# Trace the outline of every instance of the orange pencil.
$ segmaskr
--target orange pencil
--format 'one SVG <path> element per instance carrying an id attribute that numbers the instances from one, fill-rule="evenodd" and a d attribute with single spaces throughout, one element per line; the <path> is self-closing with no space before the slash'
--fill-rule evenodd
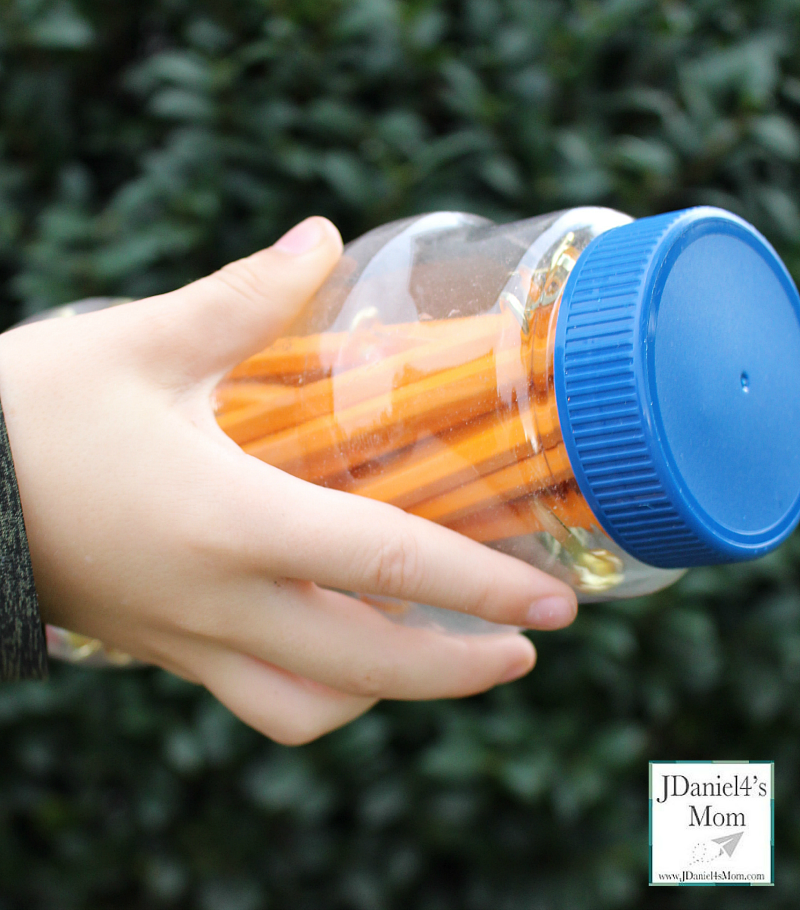
<path id="1" fill-rule="evenodd" d="M 213 407 L 218 420 L 220 415 L 243 409 L 255 404 L 263 405 L 275 396 L 276 392 L 282 392 L 285 388 L 283 384 L 249 381 L 248 382 L 222 383 L 215 390 L 213 396 Z"/>
<path id="2" fill-rule="evenodd" d="M 474 317 L 446 320 L 435 320 L 363 327 L 352 332 L 320 333 L 307 336 L 288 336 L 277 340 L 274 344 L 237 365 L 228 375 L 228 379 L 246 379 L 257 378 L 293 383 L 302 378 L 304 382 L 312 381 L 337 371 L 362 364 L 374 352 L 383 357 L 427 343 L 442 343 L 466 333 L 472 337 L 481 333 L 488 338 L 497 337 L 505 325 L 511 325 L 514 317 L 510 314 L 486 314 Z"/>
<path id="3" fill-rule="evenodd" d="M 233 413 L 220 415 L 218 421 L 223 430 L 241 446 L 290 427 L 328 415 L 340 425 L 348 421 L 347 409 L 374 396 L 373 410 L 377 414 L 386 414 L 385 393 L 440 372 L 443 385 L 453 382 L 453 375 L 445 371 L 459 368 L 493 353 L 497 343 L 497 333 L 488 331 L 481 321 L 485 318 L 496 326 L 497 322 L 489 317 L 480 317 L 461 326 L 436 344 L 430 343 L 383 358 L 375 362 L 345 370 L 331 378 L 325 378 L 301 387 L 284 387 L 283 394 L 267 397 Z M 414 394 L 426 395 L 431 387 L 429 383 Z M 504 363 L 510 365 L 513 369 L 514 357 L 506 357 Z M 493 379 L 487 375 L 487 386 Z"/>
<path id="4" fill-rule="evenodd" d="M 539 510 L 532 502 L 545 509 L 567 528 L 583 528 L 588 530 L 597 525 L 597 521 L 589 509 L 580 493 L 569 484 L 510 502 L 500 503 L 469 516 L 452 521 L 445 522 L 448 527 L 473 539 L 486 543 L 548 530 L 541 519 Z"/>
<path id="5" fill-rule="evenodd" d="M 408 509 L 415 514 L 440 523 L 451 522 L 475 510 L 479 510 L 499 501 L 507 501 L 560 484 L 572 477 L 572 471 L 563 443 L 552 448 L 537 452 L 461 484 L 455 485 L 438 495 L 429 497 Z"/>
<path id="6" fill-rule="evenodd" d="M 460 428 L 443 441 L 437 450 L 395 470 L 389 470 L 363 482 L 355 482 L 351 488 L 353 492 L 392 503 L 406 509 L 429 498 L 453 489 L 483 474 L 492 472 L 530 454 L 532 446 L 525 428 L 518 415 L 492 413 L 472 425 Z"/>
<path id="7" fill-rule="evenodd" d="M 281 431 L 243 446 L 245 451 L 273 465 L 314 480 L 318 480 L 410 445 L 420 439 L 493 411 L 501 404 L 496 386 L 495 354 L 490 354 L 473 361 L 375 397 L 333 415 L 327 415 Z M 498 359 L 519 356 L 513 350 L 498 354 Z"/>

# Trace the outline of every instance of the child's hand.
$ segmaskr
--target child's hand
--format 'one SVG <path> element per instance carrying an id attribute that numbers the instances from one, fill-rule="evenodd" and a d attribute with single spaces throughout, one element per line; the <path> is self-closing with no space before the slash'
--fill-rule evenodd
<path id="1" fill-rule="evenodd" d="M 575 596 L 567 586 L 523 563 L 389 505 L 309 484 L 246 455 L 216 424 L 209 399 L 225 372 L 271 342 L 318 288 L 340 256 L 342 240 L 330 222 L 315 217 L 300 224 L 274 246 L 173 293 L 74 318 L 34 324 L 0 335 L 0 390 L 17 474 L 43 620 L 84 634 L 202 684 L 246 722 L 281 743 L 306 742 L 362 714 L 379 698 L 424 699 L 470 695 L 526 673 L 534 664 L 533 645 L 520 634 L 461 637 L 395 625 L 370 606 L 326 588 L 387 595 L 473 613 L 498 622 L 550 629 L 570 623 L 576 613 Z"/>

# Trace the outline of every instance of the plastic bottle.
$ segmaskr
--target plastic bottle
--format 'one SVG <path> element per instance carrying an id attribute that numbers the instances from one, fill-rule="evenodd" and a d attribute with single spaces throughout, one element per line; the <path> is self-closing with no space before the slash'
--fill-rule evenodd
<path id="1" fill-rule="evenodd" d="M 385 225 L 349 244 L 338 267 L 287 336 L 235 369 L 216 391 L 217 422 L 245 451 L 304 479 L 392 503 L 534 564 L 570 583 L 583 602 L 649 593 L 672 583 L 687 567 L 757 558 L 783 541 L 800 518 L 800 297 L 773 247 L 749 224 L 722 209 L 701 207 L 635 221 L 616 211 L 595 207 L 574 209 L 501 226 L 470 214 L 439 212 Z M 397 621 L 463 631 L 488 631 L 497 627 L 457 612 L 369 598 Z"/>
<path id="2" fill-rule="evenodd" d="M 505 225 L 465 213 L 438 212 L 384 225 L 349 244 L 333 274 L 282 339 L 234 369 L 214 393 L 217 423 L 248 453 L 309 481 L 384 500 L 509 553 L 569 582 L 583 603 L 646 594 L 673 583 L 688 567 L 756 558 L 782 543 L 800 520 L 800 300 L 794 283 L 772 247 L 750 224 L 719 208 L 701 207 L 638 220 L 606 208 L 582 207 Z M 460 632 L 508 630 L 464 614 L 385 598 L 365 598 L 397 622 Z"/>

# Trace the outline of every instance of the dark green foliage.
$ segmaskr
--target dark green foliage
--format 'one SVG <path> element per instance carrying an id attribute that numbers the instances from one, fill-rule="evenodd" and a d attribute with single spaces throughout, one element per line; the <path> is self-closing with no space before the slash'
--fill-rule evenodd
<path id="1" fill-rule="evenodd" d="M 795 907 L 800 884 L 800 538 L 754 565 L 691 572 L 676 588 L 647 599 L 586 608 L 572 630 L 537 637 L 541 665 L 528 679 L 464 702 L 381 705 L 355 724 L 299 750 L 276 746 L 241 725 L 207 695 L 158 671 L 96 673 L 55 667 L 51 683 L 7 686 L 0 691 L 0 910 L 354 908 L 501 910 Z M 379 223 L 421 210 L 460 208 L 505 220 L 582 203 L 607 204 L 640 215 L 707 201 L 738 211 L 761 228 L 800 277 L 800 0 L 603 1 L 523 0 L 323 2 L 319 0 L 6 0 L 0 6 L 0 269 L 3 326 L 47 306 L 93 295 L 138 296 L 169 289 L 264 245 L 307 213 L 326 213 L 350 238 Z M 763 758 L 776 760 L 776 887 L 772 889 L 646 889 L 648 758 Z"/>

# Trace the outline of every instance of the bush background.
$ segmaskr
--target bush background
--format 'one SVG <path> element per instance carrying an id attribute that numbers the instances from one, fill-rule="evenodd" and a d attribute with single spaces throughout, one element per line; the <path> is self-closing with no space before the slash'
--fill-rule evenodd
<path id="1" fill-rule="evenodd" d="M 800 542 L 797 536 L 777 553 L 751 565 L 691 572 L 677 587 L 651 598 L 586 608 L 572 629 L 538 637 L 539 666 L 529 679 L 462 702 L 383 703 L 361 720 L 304 748 L 281 748 L 244 727 L 208 695 L 160 671 L 92 673 L 54 665 L 50 684 L 7 684 L 0 694 L 0 910 L 343 908 L 546 910 L 550 908 L 794 908 L 800 888 Z M 386 220 L 437 208 L 459 208 L 507 220 L 583 203 L 607 204 L 640 216 L 707 201 L 727 207 L 757 224 L 800 278 L 800 2 L 796 0 L 584 0 L 410 0 L 286 0 L 6 0 L 0 6 L 0 326 L 52 305 L 94 295 L 139 296 L 170 289 L 273 241 L 286 227 L 312 212 L 332 217 L 347 240 Z M 733 758 L 776 760 L 775 889 L 647 889 L 647 759 Z"/>

